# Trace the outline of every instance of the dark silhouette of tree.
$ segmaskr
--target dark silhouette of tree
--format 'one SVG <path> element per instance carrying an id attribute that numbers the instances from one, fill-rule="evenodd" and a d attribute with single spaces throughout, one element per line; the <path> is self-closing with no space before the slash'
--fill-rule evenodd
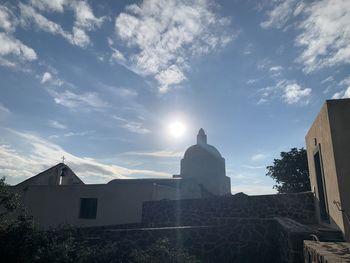
<path id="1" fill-rule="evenodd" d="M 306 150 L 303 148 L 299 149 L 293 148 L 288 152 L 280 152 L 281 159 L 274 159 L 273 165 L 267 167 L 268 171 L 266 175 L 271 177 L 275 180 L 277 184 L 273 186 L 279 193 L 293 193 L 297 192 L 310 191 L 310 187 L 309 174 Z"/>
<path id="2" fill-rule="evenodd" d="M 20 204 L 19 202 L 19 198 L 18 194 L 11 192 L 8 185 L 5 182 L 5 177 L 1 177 L 3 178 L 0 178 L 0 217 L 1 221 L 3 221 L 5 216 L 10 213 L 14 211 L 18 208 Z"/>

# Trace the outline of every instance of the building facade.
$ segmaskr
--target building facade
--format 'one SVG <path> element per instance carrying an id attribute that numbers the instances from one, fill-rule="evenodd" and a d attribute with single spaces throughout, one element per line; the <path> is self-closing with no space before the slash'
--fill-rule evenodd
<path id="1" fill-rule="evenodd" d="M 150 201 L 166 199 L 170 200 L 199 198 L 211 196 L 220 196 L 230 194 L 230 178 L 226 176 L 224 159 L 216 148 L 207 144 L 205 131 L 201 128 L 196 138 L 198 143 L 188 148 L 181 162 L 181 173 L 170 178 L 166 179 L 116 179 L 104 184 L 85 184 L 68 166 L 63 163 L 58 164 L 24 181 L 13 187 L 14 191 L 21 194 L 26 215 L 32 216 L 36 225 L 41 228 L 66 224 L 78 226 L 99 226 L 140 223 L 142 215 L 142 204 L 146 201 Z"/>
<path id="2" fill-rule="evenodd" d="M 324 104 L 306 136 L 306 140 L 307 152 L 310 176 L 311 188 L 315 195 L 317 206 L 317 216 L 320 223 L 340 229 L 347 240 L 350 240 L 349 224 L 350 202 L 350 193 L 349 189 L 350 185 L 350 99 L 341 99 L 339 100 L 328 100 Z"/>

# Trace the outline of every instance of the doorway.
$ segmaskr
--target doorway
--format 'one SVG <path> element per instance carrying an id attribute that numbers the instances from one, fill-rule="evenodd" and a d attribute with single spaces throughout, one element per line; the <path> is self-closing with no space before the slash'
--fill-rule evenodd
<path id="1" fill-rule="evenodd" d="M 319 200 L 320 218 L 322 222 L 329 223 L 328 205 L 326 191 L 324 180 L 323 166 L 322 162 L 322 158 L 320 149 L 320 145 L 319 145 L 316 150 L 314 154 L 314 158 L 315 170 L 316 174 L 317 188 Z"/>

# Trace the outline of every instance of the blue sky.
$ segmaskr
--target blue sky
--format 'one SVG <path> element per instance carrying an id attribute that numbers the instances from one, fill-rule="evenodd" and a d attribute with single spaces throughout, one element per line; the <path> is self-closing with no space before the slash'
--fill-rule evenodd
<path id="1" fill-rule="evenodd" d="M 173 0 L 133 1 L 30 0 L 26 1 L 0 1 L 0 176 L 7 176 L 8 183 L 15 184 L 59 162 L 64 154 L 67 164 L 87 183 L 105 183 L 114 178 L 168 177 L 179 173 L 180 161 L 186 148 L 195 143 L 195 136 L 200 127 L 204 128 L 208 136 L 208 143 L 215 145 L 225 158 L 227 174 L 231 179 L 233 193 L 242 191 L 249 194 L 273 193 L 273 181 L 265 176 L 266 168 L 282 151 L 304 146 L 304 137 L 325 99 L 350 97 L 350 1 L 343 0 L 302 1 L 298 0 L 272 1 L 209 1 L 203 0 L 177 1 Z M 174 138 L 169 131 L 169 125 L 177 120 L 187 128 L 182 136 Z"/>

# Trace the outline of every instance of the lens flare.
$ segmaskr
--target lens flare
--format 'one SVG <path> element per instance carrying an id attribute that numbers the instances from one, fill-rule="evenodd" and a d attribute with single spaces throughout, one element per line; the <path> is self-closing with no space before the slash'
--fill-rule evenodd
<path id="1" fill-rule="evenodd" d="M 184 135 L 186 129 L 184 124 L 178 121 L 177 121 L 175 122 L 174 122 L 169 125 L 169 129 L 170 133 L 173 137 L 180 137 Z"/>

